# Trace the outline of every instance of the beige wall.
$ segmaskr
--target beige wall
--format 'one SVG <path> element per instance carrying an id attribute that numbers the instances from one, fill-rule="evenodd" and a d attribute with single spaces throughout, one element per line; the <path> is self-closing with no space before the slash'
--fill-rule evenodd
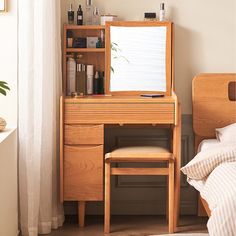
<path id="1" fill-rule="evenodd" d="M 2 117 L 7 121 L 8 125 L 13 126 L 17 125 L 17 0 L 8 1 L 8 12 L 4 13 L 0 13 L 0 27 L 1 31 L 0 36 L 0 80 L 7 81 L 11 89 L 11 90 L 6 97 L 0 95 L 0 117 Z"/>
<path id="2" fill-rule="evenodd" d="M 171 20 L 175 23 L 175 71 L 176 89 L 183 106 L 183 111 L 186 115 L 191 113 L 191 81 L 194 75 L 203 72 L 236 72 L 236 13 L 236 0 L 230 0 L 225 1 L 221 0 L 180 0 L 176 1 L 170 0 L 165 0 L 166 8 Z M 102 14 L 105 13 L 117 14 L 121 20 L 142 20 L 144 12 L 151 11 L 158 12 L 160 1 L 156 0 L 94 0 L 94 4 L 99 8 Z M 68 0 L 61 0 L 62 6 L 62 22 L 67 22 L 67 10 L 70 2 L 74 3 L 74 6 L 78 7 L 78 2 L 83 3 L 86 1 Z"/>

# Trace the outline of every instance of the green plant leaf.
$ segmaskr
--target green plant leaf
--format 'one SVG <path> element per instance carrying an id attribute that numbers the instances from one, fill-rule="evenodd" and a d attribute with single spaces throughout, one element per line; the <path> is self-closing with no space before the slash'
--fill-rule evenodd
<path id="1" fill-rule="evenodd" d="M 6 84 L 8 83 L 4 81 L 0 81 L 0 84 Z"/>
<path id="2" fill-rule="evenodd" d="M 0 93 L 4 95 L 5 97 L 6 95 L 6 91 L 4 89 L 0 88 Z"/>
<path id="3" fill-rule="evenodd" d="M 0 82 L 0 87 L 2 87 L 4 89 L 10 90 L 10 88 L 4 84 L 1 84 Z"/>

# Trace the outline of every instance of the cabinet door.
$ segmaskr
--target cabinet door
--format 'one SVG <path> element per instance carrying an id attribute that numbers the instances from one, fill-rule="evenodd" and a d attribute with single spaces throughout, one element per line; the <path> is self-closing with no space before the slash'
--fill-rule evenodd
<path id="1" fill-rule="evenodd" d="M 64 200 L 87 201 L 96 201 L 103 200 L 103 145 L 95 146 L 69 146 L 65 145 L 64 148 Z"/>

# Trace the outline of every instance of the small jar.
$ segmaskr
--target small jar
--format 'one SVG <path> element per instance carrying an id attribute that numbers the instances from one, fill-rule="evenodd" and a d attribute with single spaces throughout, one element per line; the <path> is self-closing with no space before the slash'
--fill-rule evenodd
<path id="1" fill-rule="evenodd" d="M 156 13 L 151 13 L 147 12 L 149 13 L 144 13 L 144 20 L 147 21 L 156 21 L 157 20 L 156 15 Z"/>

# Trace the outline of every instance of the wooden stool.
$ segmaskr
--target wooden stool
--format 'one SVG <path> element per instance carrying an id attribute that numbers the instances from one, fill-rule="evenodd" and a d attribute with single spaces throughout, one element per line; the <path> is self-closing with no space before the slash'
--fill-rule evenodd
<path id="1" fill-rule="evenodd" d="M 135 146 L 131 147 L 127 147 L 119 148 L 105 155 L 105 210 L 104 233 L 110 233 L 110 183 L 111 175 L 155 175 L 168 176 L 168 205 L 169 233 L 173 233 L 175 225 L 174 224 L 174 187 L 175 164 L 174 163 L 175 159 L 173 154 L 168 150 L 164 148 L 153 146 Z M 167 164 L 167 167 L 163 168 L 129 168 L 111 167 L 111 163 L 125 163 L 123 162 L 136 163 L 158 163 L 162 162 Z"/>

